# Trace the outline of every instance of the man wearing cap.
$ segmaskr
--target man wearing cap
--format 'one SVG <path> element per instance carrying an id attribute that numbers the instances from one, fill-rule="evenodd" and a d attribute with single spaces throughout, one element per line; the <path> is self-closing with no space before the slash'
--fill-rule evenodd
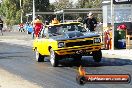
<path id="1" fill-rule="evenodd" d="M 91 32 L 95 31 L 95 27 L 97 26 L 97 22 L 95 18 L 93 17 L 93 13 L 91 12 L 86 16 L 88 17 L 84 20 L 83 24 L 86 24 L 86 28 L 88 28 Z"/>

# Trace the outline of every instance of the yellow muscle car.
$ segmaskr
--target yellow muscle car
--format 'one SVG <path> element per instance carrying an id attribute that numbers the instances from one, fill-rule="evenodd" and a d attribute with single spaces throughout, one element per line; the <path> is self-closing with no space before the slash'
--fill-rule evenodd
<path id="1" fill-rule="evenodd" d="M 81 61 L 82 56 L 86 55 L 90 55 L 93 56 L 94 61 L 99 62 L 100 62 L 102 57 L 101 46 L 102 46 L 100 36 L 97 34 L 89 32 L 83 27 L 81 26 L 79 22 L 70 22 L 68 23 L 64 23 L 54 24 L 46 25 L 42 33 L 43 34 L 42 38 L 35 39 L 33 43 L 33 50 L 36 51 L 36 59 L 39 63 L 40 62 L 44 61 L 44 57 L 49 56 L 50 58 L 51 65 L 54 67 L 58 66 L 59 62 L 60 59 L 69 57 L 74 59 L 76 61 Z"/>

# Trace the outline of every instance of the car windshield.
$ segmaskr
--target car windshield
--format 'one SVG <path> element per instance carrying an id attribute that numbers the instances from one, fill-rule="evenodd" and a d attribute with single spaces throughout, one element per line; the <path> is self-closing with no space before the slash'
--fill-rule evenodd
<path id="1" fill-rule="evenodd" d="M 59 35 L 60 35 L 65 32 L 74 31 L 86 32 L 87 30 L 83 27 L 79 25 L 60 25 L 58 26 L 49 26 L 48 28 L 48 32 L 54 36 Z"/>

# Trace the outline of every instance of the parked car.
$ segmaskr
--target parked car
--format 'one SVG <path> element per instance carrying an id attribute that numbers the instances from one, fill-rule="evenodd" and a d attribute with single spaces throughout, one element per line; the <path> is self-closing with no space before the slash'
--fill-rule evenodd
<path id="1" fill-rule="evenodd" d="M 51 57 L 49 58 L 52 66 L 54 67 L 58 66 L 59 62 L 59 60 L 70 57 L 74 59 L 74 61 L 79 62 L 81 61 L 82 56 L 87 55 L 85 56 L 89 55 L 93 56 L 94 61 L 96 62 L 100 62 L 102 57 L 101 47 L 102 47 L 100 36 L 97 34 L 89 32 L 83 27 L 81 26 L 79 22 L 66 22 L 68 23 L 64 23 L 54 24 L 46 25 L 43 31 L 43 36 L 42 38 L 38 38 L 34 40 L 33 45 L 33 50 L 36 51 L 36 61 L 41 62 L 45 60 L 43 59 L 47 56 Z"/>

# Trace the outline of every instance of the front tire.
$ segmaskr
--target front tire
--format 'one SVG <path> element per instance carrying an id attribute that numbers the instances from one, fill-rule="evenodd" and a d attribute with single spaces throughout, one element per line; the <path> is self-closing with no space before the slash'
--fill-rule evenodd
<path id="1" fill-rule="evenodd" d="M 50 52 L 50 60 L 51 64 L 53 67 L 57 67 L 58 65 L 58 56 L 51 47 Z"/>
<path id="2" fill-rule="evenodd" d="M 36 49 L 36 61 L 39 62 L 44 62 L 44 55 L 41 55 Z"/>
<path id="3" fill-rule="evenodd" d="M 96 51 L 92 52 L 93 54 L 93 58 L 95 62 L 100 62 L 102 58 L 102 54 L 101 50 Z"/>

